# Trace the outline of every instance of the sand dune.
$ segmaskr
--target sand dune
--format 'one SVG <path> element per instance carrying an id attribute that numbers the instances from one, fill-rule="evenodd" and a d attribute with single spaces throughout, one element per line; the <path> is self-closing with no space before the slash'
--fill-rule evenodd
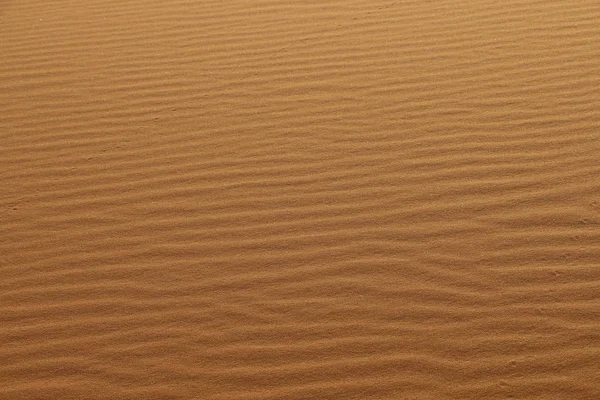
<path id="1" fill-rule="evenodd" d="M 0 373 L 0 399 L 600 399 L 600 3 L 595 0 L 450 0 L 214 1 L 21 0 L 0 2 Z"/>

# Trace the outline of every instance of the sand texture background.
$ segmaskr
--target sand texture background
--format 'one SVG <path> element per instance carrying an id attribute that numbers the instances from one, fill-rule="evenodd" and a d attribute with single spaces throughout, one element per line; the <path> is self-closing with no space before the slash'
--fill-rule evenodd
<path id="1" fill-rule="evenodd" d="M 596 0 L 305 0 L 13 0 L 0 4 L 0 399 L 182 399 L 221 400 L 370 399 L 600 399 L 600 2 Z"/>

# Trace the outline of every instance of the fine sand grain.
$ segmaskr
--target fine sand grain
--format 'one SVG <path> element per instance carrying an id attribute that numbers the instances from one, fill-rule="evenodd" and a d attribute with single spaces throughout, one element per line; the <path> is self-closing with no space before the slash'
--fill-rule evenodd
<path id="1" fill-rule="evenodd" d="M 0 399 L 183 399 L 217 400 L 368 399 L 600 399 L 600 2 L 596 0 L 85 0 L 16 0 L 0 3 Z"/>

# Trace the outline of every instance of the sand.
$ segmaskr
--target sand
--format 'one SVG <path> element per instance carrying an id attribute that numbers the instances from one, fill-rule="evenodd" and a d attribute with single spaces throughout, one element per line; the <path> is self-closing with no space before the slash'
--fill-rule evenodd
<path id="1" fill-rule="evenodd" d="M 243 0 L 13 0 L 0 4 L 0 399 L 192 399 L 209 400 L 386 399 L 600 399 L 600 3 L 596 0 L 337 0 L 325 1 Z"/>

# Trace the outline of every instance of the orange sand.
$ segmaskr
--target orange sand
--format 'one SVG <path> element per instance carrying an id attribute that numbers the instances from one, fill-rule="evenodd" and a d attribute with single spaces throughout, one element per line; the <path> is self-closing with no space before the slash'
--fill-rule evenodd
<path id="1" fill-rule="evenodd" d="M 600 2 L 596 0 L 328 0 L 137 0 L 13 0 L 0 3 L 0 399 L 189 399 L 212 400 L 372 399 L 600 399 Z"/>

